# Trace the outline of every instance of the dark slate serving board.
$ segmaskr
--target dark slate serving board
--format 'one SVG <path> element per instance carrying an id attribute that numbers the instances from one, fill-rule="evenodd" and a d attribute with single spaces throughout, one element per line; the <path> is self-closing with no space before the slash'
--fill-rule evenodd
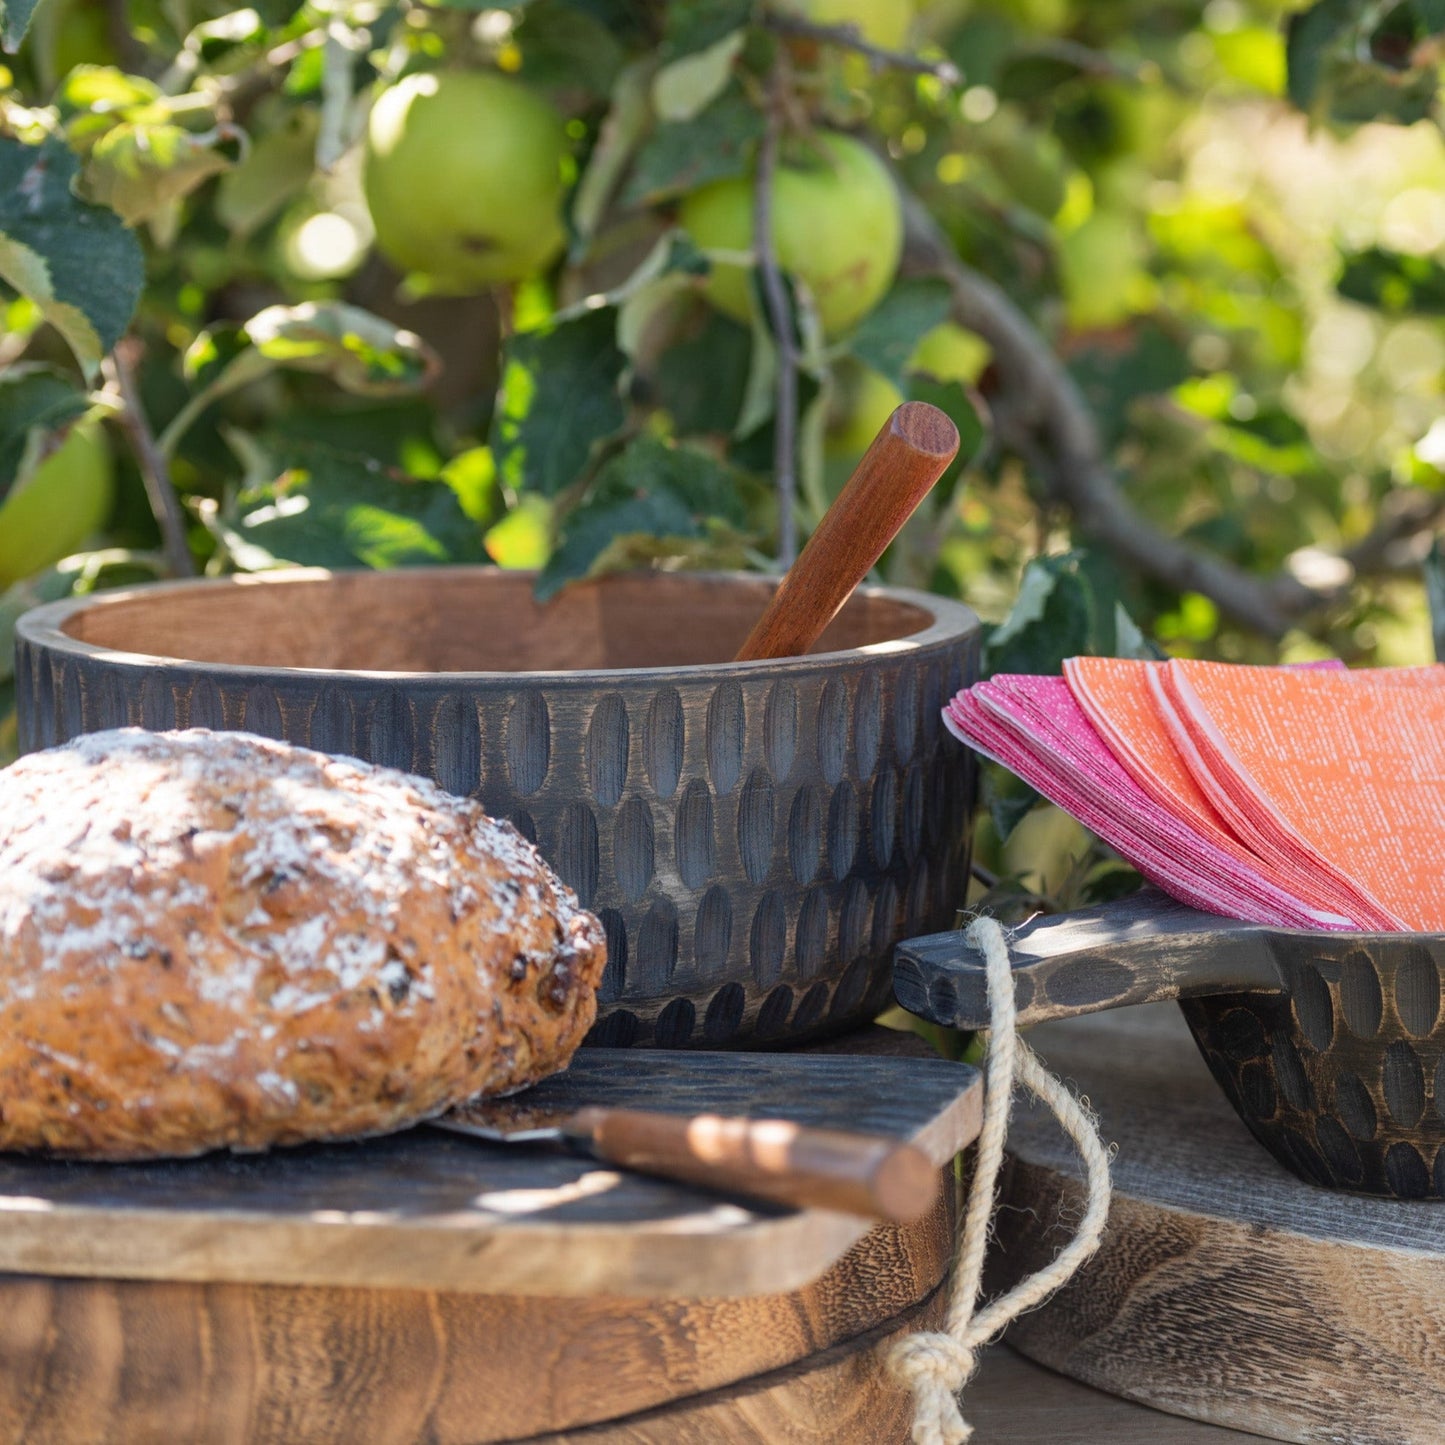
<path id="1" fill-rule="evenodd" d="M 0 1155 L 0 1270 L 62 1276 L 428 1288 L 516 1294 L 744 1295 L 797 1288 L 821 1273 L 866 1232 L 869 1222 L 820 1210 L 793 1211 L 750 1203 L 611 1169 L 589 1160 L 530 1146 L 499 1146 L 422 1127 L 387 1139 L 151 1164 L 64 1163 Z M 850 1129 L 916 1142 L 942 1165 L 978 1133 L 982 1085 L 976 1070 L 941 1059 L 837 1054 L 801 1055 L 600 1050 L 581 1051 L 568 1072 L 534 1090 L 538 1103 L 603 1104 L 791 1119 L 805 1125 Z"/>

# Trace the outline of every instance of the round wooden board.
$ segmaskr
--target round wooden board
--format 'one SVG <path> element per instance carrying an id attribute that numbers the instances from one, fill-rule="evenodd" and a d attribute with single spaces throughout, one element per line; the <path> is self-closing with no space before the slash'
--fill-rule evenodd
<path id="1" fill-rule="evenodd" d="M 1114 1198 L 1102 1249 L 1068 1287 L 1010 1328 L 1007 1341 L 1030 1358 L 1088 1384 L 1181 1415 L 1282 1440 L 1378 1445 L 1436 1445 L 1445 1425 L 1445 1206 L 1352 1197 L 1306 1185 L 1284 1171 L 1247 1132 L 1211 1078 L 1173 1004 L 1152 1006 L 1042 1026 L 1028 1036 L 1053 1071 L 1074 1082 L 1100 1116 L 1104 1138 L 1118 1142 Z M 1055 1123 L 1020 1105 L 1011 1124 L 1007 1173 L 989 1285 L 1000 1289 L 1051 1259 L 1083 1207 L 1073 1152 Z"/>
<path id="2" fill-rule="evenodd" d="M 0 1274 L 0 1440 L 52 1445 L 274 1445 L 477 1445 L 587 1426 L 712 1392 L 807 1361 L 805 1380 L 757 1407 L 762 1420 L 788 1400 L 806 1417 L 805 1402 L 866 1370 L 861 1357 L 844 1366 L 814 1357 L 854 1340 L 915 1312 L 938 1292 L 950 1261 L 952 1205 L 947 1189 L 930 1215 L 909 1226 L 877 1225 L 815 1282 L 792 1292 L 746 1298 L 527 1297 L 421 1290 L 49 1278 Z M 844 1438 L 821 1433 L 756 1437 L 799 1441 Z M 667 1439 L 749 1439 L 716 1433 Z"/>

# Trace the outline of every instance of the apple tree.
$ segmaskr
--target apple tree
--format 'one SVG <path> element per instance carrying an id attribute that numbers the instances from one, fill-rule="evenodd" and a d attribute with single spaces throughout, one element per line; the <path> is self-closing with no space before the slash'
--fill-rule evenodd
<path id="1" fill-rule="evenodd" d="M 948 409 L 965 437 L 964 455 L 880 564 L 884 579 L 961 595 L 992 621 L 991 666 L 1044 670 L 1072 651 L 1149 649 L 1251 659 L 1334 652 L 1354 660 L 1420 660 L 1430 633 L 1420 572 L 1445 503 L 1445 426 L 1437 418 L 1445 356 L 1445 154 L 1436 120 L 1442 12 L 1436 3 L 1248 0 L 582 0 L 255 0 L 0 0 L 0 688 L 12 618 L 39 599 L 137 579 L 305 564 L 378 567 L 464 561 L 536 568 L 542 594 L 606 568 L 785 566 L 895 404 L 914 396 Z M 1029 800 L 996 799 L 1001 833 Z"/>

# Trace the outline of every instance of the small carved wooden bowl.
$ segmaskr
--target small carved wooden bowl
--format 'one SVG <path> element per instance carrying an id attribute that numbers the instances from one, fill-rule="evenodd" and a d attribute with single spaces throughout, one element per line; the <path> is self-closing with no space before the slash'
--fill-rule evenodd
<path id="1" fill-rule="evenodd" d="M 951 924 L 966 890 L 974 757 L 941 734 L 941 702 L 975 677 L 980 624 L 964 606 L 914 592 L 860 588 L 808 657 L 731 664 L 775 584 L 757 575 L 631 574 L 576 584 L 544 608 L 532 600 L 533 575 L 482 567 L 380 573 L 281 572 L 238 579 L 168 584 L 64 602 L 32 611 L 18 624 L 17 681 L 22 749 L 39 749 L 90 731 L 126 725 L 241 729 L 420 773 L 512 820 L 605 923 L 610 954 L 592 1043 L 711 1047 L 796 1041 L 861 1022 L 887 1004 L 892 947 L 902 936 Z"/>
<path id="2" fill-rule="evenodd" d="M 1445 1199 L 1445 1020 L 1441 1009 L 1445 934 L 1335 933 L 1270 928 L 1196 911 L 1148 888 L 1115 904 L 1032 921 L 1010 936 L 1021 1025 L 1176 996 L 1209 1068 L 1250 1130 L 1283 1165 L 1309 1183 L 1349 1192 L 1406 1199 Z M 955 932 L 905 941 L 896 954 L 895 993 L 905 1009 L 945 1025 L 967 1029 L 988 1027 L 984 959 Z"/>

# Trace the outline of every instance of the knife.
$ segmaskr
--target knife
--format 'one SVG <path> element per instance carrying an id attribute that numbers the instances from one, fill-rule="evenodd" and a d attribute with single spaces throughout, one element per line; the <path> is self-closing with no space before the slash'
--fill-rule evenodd
<path id="1" fill-rule="evenodd" d="M 551 1108 L 528 1101 L 525 1093 L 511 1098 L 473 1100 L 429 1121 L 432 1126 L 498 1143 L 560 1145 L 626 1169 L 798 1208 L 815 1207 L 902 1223 L 919 1218 L 934 1204 L 941 1185 L 941 1171 L 919 1147 L 888 1138 L 798 1125 L 785 1120 L 724 1117 L 712 1114 L 677 1114 L 613 1107 Z"/>

